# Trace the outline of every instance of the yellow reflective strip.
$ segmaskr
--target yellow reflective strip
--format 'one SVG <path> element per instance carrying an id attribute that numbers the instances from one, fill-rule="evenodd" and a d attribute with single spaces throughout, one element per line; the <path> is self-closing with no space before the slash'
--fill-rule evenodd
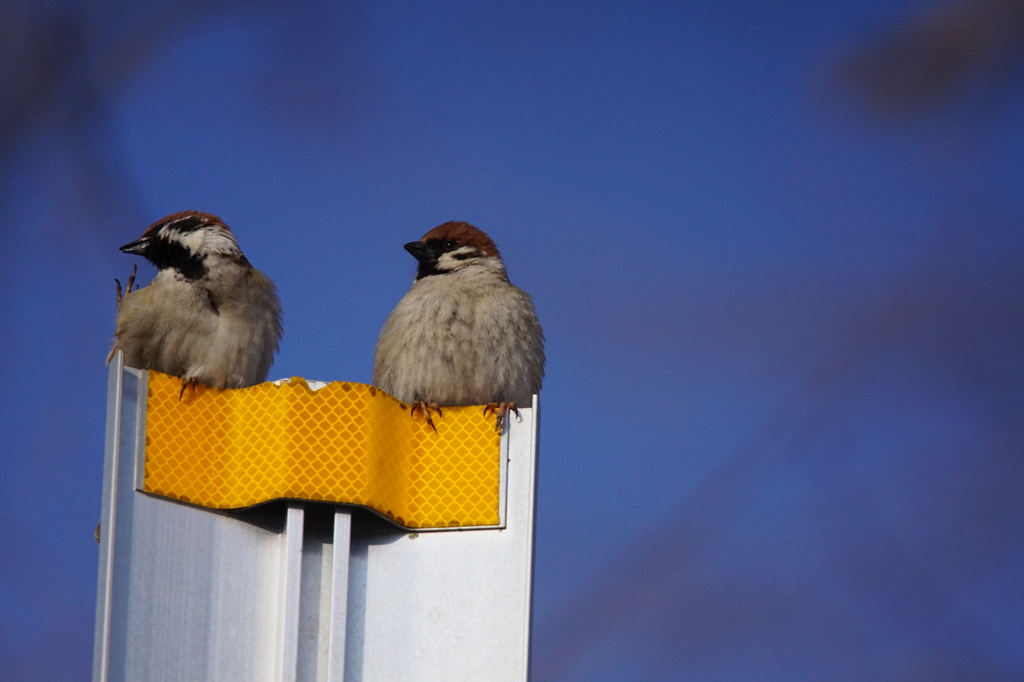
<path id="1" fill-rule="evenodd" d="M 145 492 L 201 506 L 219 509 L 238 509 L 280 498 L 315 500 L 368 506 L 408 528 L 431 528 L 497 525 L 499 521 L 500 447 L 492 415 L 484 416 L 482 406 L 443 408 L 443 417 L 433 417 L 438 433 L 434 433 L 421 416 L 411 417 L 407 407 L 379 389 L 364 384 L 334 382 L 314 392 L 298 377 L 278 387 L 269 382 L 243 389 L 218 390 L 199 385 L 179 399 L 180 379 L 149 371 L 146 436 Z"/>

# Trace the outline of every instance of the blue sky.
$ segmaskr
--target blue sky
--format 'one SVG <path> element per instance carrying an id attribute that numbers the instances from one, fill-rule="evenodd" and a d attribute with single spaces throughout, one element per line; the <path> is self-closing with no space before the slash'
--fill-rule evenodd
<path id="1" fill-rule="evenodd" d="M 8 388 L 0 400 L 0 680 L 83 680 L 90 670 L 105 397 L 105 366 L 115 316 L 113 277 L 124 279 L 137 260 L 116 251 L 162 215 L 188 208 L 216 213 L 232 227 L 249 259 L 276 281 L 284 309 L 285 336 L 271 376 L 368 382 L 376 334 L 414 275 L 414 262 L 400 246 L 446 220 L 468 220 L 488 232 L 501 249 L 513 282 L 533 295 L 547 338 L 535 580 L 534 680 L 1017 680 L 1024 669 L 1022 342 L 1023 87 L 1013 74 L 900 120 L 876 118 L 841 76 L 841 65 L 889 32 L 941 7 L 934 3 L 502 3 L 236 4 L 211 0 L 177 12 L 174 4 L 16 3 L 0 19 L 18 35 L 0 86 L 17 93 L 19 65 L 53 64 L 35 56 L 54 26 L 71 26 L 57 80 L 22 90 L 42 102 L 5 141 L 1 190 L 0 313 L 9 322 L 0 342 Z"/>

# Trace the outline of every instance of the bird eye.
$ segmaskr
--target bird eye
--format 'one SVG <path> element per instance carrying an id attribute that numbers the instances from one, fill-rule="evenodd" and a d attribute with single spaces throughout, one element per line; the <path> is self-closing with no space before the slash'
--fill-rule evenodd
<path id="1" fill-rule="evenodd" d="M 449 239 L 444 242 L 444 247 L 447 249 L 452 249 L 459 246 L 459 242 L 453 239 Z"/>

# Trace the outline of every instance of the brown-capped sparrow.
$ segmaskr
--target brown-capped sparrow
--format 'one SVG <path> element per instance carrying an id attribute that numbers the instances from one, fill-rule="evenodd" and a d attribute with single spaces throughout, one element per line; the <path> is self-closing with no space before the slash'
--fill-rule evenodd
<path id="1" fill-rule="evenodd" d="M 119 248 L 123 252 L 143 256 L 159 269 L 149 286 L 131 291 L 134 272 L 122 299 L 119 282 L 116 338 L 111 354 L 122 349 L 126 366 L 154 370 L 181 377 L 183 388 L 198 382 L 217 388 L 241 388 L 265 381 L 282 333 L 280 304 L 272 281 L 248 262 L 230 229 L 217 216 L 195 211 L 184 211 L 167 216 L 150 226 L 138 240 Z"/>
<path id="2" fill-rule="evenodd" d="M 429 231 L 420 240 L 404 246 L 420 263 L 413 285 L 386 320 L 376 347 L 372 382 L 425 417 L 432 428 L 431 410 L 441 415 L 441 406 L 486 405 L 485 410 L 496 413 L 498 429 L 508 411 L 531 402 L 532 395 L 540 391 L 544 370 L 543 334 L 530 296 L 510 283 L 496 245 L 485 233 L 468 223 L 449 221 Z"/>

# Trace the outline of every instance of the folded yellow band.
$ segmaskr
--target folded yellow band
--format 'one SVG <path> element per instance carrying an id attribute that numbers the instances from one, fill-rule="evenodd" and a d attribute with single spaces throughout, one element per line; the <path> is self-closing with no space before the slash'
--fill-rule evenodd
<path id="1" fill-rule="evenodd" d="M 180 396 L 181 380 L 150 370 L 148 380 L 144 492 L 215 509 L 238 509 L 281 498 L 312 500 L 367 506 L 411 529 L 497 525 L 499 521 L 500 447 L 493 416 L 484 416 L 482 406 L 444 408 L 442 418 L 434 417 L 437 434 L 419 416 L 412 418 L 407 407 L 381 390 L 364 384 L 334 382 L 314 391 L 299 377 L 278 385 L 268 382 L 244 389 L 218 390 L 199 385 Z"/>

